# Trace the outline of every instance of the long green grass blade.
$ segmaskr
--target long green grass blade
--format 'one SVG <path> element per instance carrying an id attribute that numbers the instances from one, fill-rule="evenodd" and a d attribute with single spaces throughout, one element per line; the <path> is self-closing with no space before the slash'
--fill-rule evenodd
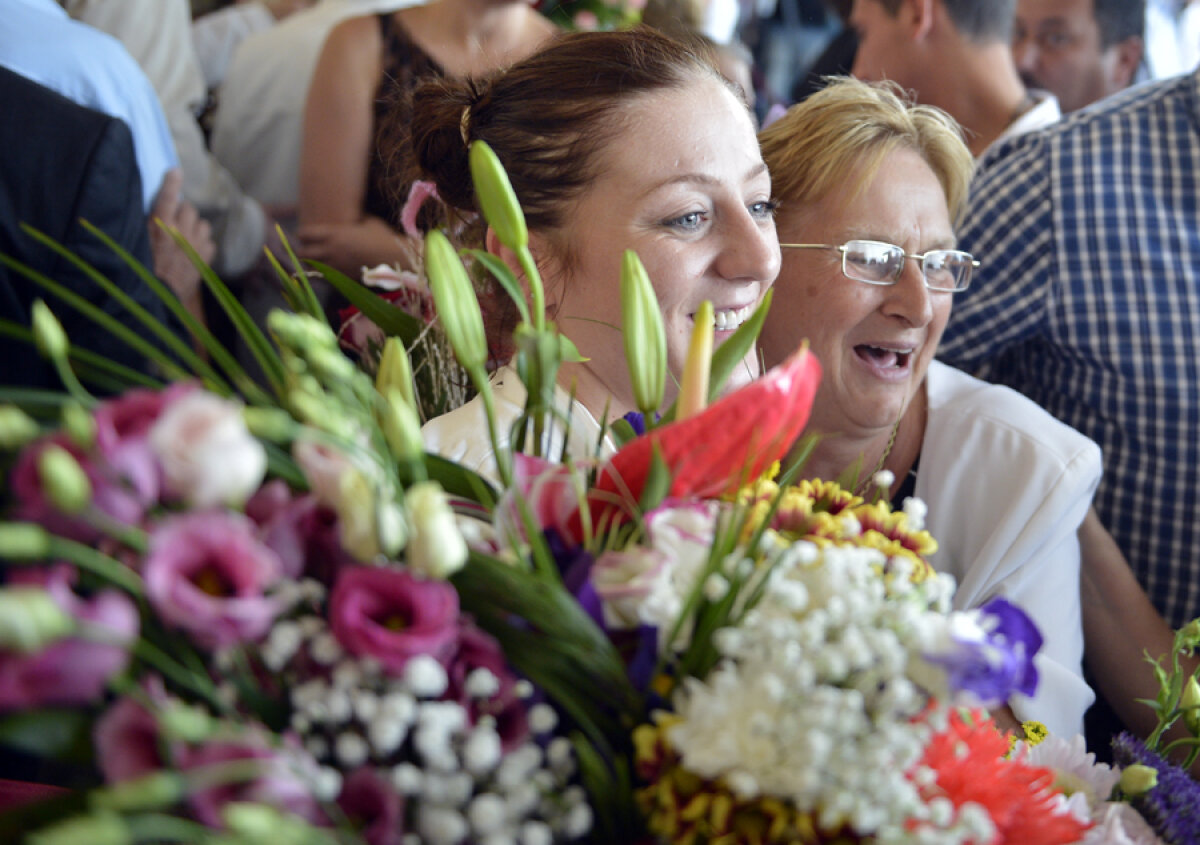
<path id="1" fill-rule="evenodd" d="M 199 270 L 206 285 L 242 337 L 276 395 L 282 399 L 285 388 L 285 367 L 275 347 L 228 287 L 200 257 L 192 246 L 176 231 L 170 230 L 173 239 Z M 249 401 L 275 404 L 237 367 L 243 378 L 234 377 Z"/>
<path id="2" fill-rule="evenodd" d="M 96 377 L 102 376 L 116 384 L 119 391 L 134 385 L 158 389 L 165 385 L 162 381 L 142 372 L 112 361 L 97 353 L 82 347 L 74 346 L 68 351 L 68 357 L 73 364 L 85 367 L 95 373 L 88 378 L 94 381 Z M 34 346 L 32 331 L 26 327 L 0 317 L 0 334 L 27 342 L 32 350 Z"/>
<path id="3" fill-rule="evenodd" d="M 177 363 L 171 361 L 160 348 L 117 319 L 64 286 L 51 280 L 43 274 L 0 252 L 0 263 L 14 270 L 58 297 L 66 304 L 77 311 L 146 358 L 157 363 L 162 367 L 167 378 L 174 380 L 187 378 L 190 374 Z"/>
<path id="4" fill-rule="evenodd" d="M 31 237 L 66 260 L 80 270 L 126 310 L 135 320 L 143 326 L 186 366 L 193 372 L 220 381 L 217 375 L 205 361 L 197 355 L 186 340 L 164 325 L 126 292 L 70 250 L 42 232 L 23 223 L 21 228 Z M 85 221 L 81 221 L 83 226 L 117 254 L 150 288 L 163 301 L 165 306 L 178 315 L 177 309 L 185 312 L 175 296 L 138 261 L 103 232 Z M 155 354 L 146 356 L 168 370 L 180 364 L 171 360 L 156 346 L 150 345 Z M 188 314 L 188 321 L 182 322 L 190 331 L 197 322 Z M 61 290 L 68 289 L 54 281 L 58 288 L 54 292 L 61 297 Z"/>
<path id="5" fill-rule="evenodd" d="M 516 276 L 508 266 L 496 256 L 483 250 L 473 249 L 463 251 L 482 265 L 497 281 L 503 287 L 517 307 L 520 314 L 521 322 L 530 323 L 530 315 L 525 296 L 519 285 Z"/>
<path id="6" fill-rule="evenodd" d="M 361 283 L 352 279 L 329 265 L 316 261 L 306 261 L 308 265 L 319 271 L 331 285 L 335 288 L 368 319 L 380 327 L 386 335 L 399 337 L 407 347 L 412 345 L 425 327 L 424 323 L 398 307 L 384 300 Z"/>

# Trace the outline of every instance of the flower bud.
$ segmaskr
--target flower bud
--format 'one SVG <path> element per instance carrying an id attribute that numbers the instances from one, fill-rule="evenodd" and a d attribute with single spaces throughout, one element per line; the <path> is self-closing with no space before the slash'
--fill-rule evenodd
<path id="1" fill-rule="evenodd" d="M 84 470 L 70 453 L 61 447 L 52 445 L 47 447 L 38 457 L 38 476 L 48 499 L 61 511 L 68 514 L 77 514 L 83 511 L 90 503 L 92 492 L 91 485 Z"/>
<path id="2" fill-rule="evenodd" d="M 7 449 L 16 449 L 28 443 L 37 437 L 40 430 L 38 424 L 27 414 L 19 408 L 13 405 L 0 406 L 0 448 Z"/>
<path id="3" fill-rule="evenodd" d="M 442 488 L 435 481 L 417 483 L 408 489 L 405 500 L 413 532 L 409 540 L 406 558 L 410 569 L 431 578 L 445 579 L 462 568 L 466 561 L 468 550 Z"/>
<path id="4" fill-rule="evenodd" d="M 309 315 L 288 312 L 281 309 L 277 309 L 270 312 L 267 319 L 268 328 L 282 343 L 296 350 L 314 350 L 322 348 L 337 348 L 337 339 L 328 324 Z"/>
<path id="5" fill-rule="evenodd" d="M 176 773 L 165 771 L 158 771 L 144 776 L 114 784 L 89 795 L 89 804 L 94 810 L 131 811 L 161 809 L 167 808 L 175 804 L 184 796 L 184 786 L 182 778 Z"/>
<path id="6" fill-rule="evenodd" d="M 1181 647 L 1193 650 L 1200 645 L 1200 617 L 1192 620 L 1178 631 L 1177 639 Z"/>
<path id="7" fill-rule="evenodd" d="M 243 408 L 242 413 L 243 419 L 248 431 L 256 437 L 271 443 L 288 443 L 294 438 L 297 426 L 292 416 L 282 409 L 277 408 L 257 407 L 248 406 Z"/>
<path id="8" fill-rule="evenodd" d="M 662 317 L 654 290 L 642 263 L 634 250 L 625 250 L 623 257 L 620 285 L 621 295 L 624 345 L 636 406 L 648 419 L 659 409 L 664 396 L 667 362 L 666 343 Z"/>
<path id="9" fill-rule="evenodd" d="M 487 356 L 487 346 L 481 311 L 474 288 L 460 258 L 445 235 L 434 229 L 425 238 L 425 264 L 437 312 L 443 328 L 460 363 L 470 372 L 484 368 Z"/>
<path id="10" fill-rule="evenodd" d="M 1139 797 L 1157 786 L 1157 772 L 1154 768 L 1141 764 L 1132 764 L 1122 770 L 1119 783 L 1120 789 L 1129 797 Z"/>
<path id="11" fill-rule="evenodd" d="M 95 419 L 89 411 L 76 401 L 69 401 L 62 407 L 62 420 L 63 428 L 71 442 L 82 450 L 90 450 L 95 443 L 97 428 Z"/>
<path id="12" fill-rule="evenodd" d="M 383 393 L 385 408 L 381 422 L 384 435 L 393 454 L 400 461 L 420 461 L 424 454 L 424 447 L 421 435 L 420 422 L 414 409 L 398 390 L 390 389 Z"/>
<path id="13" fill-rule="evenodd" d="M 115 813 L 104 811 L 69 818 L 27 835 L 24 841 L 27 845 L 78 845 L 83 842 L 92 845 L 131 845 L 135 841 L 131 832 L 122 818 Z"/>
<path id="14" fill-rule="evenodd" d="M 410 406 L 416 406 L 413 383 L 413 376 L 410 359 L 402 341 L 394 335 L 387 338 L 384 344 L 375 383 L 378 392 L 385 396 L 392 390 L 397 391 Z"/>
<path id="15" fill-rule="evenodd" d="M 0 558 L 15 560 L 38 560 L 46 558 L 50 553 L 50 535 L 41 525 L 25 522 L 0 523 Z"/>
<path id="16" fill-rule="evenodd" d="M 396 557 L 408 541 L 409 535 L 408 526 L 403 509 L 393 502 L 385 502 L 380 504 L 377 514 L 377 527 L 380 549 L 387 558 L 391 559 Z"/>
<path id="17" fill-rule="evenodd" d="M 1180 702 L 1180 707 L 1184 711 L 1183 718 L 1186 727 L 1193 736 L 1200 736 L 1200 684 L 1195 675 L 1189 677 L 1184 686 Z"/>
<path id="18" fill-rule="evenodd" d="M 707 404 L 713 344 L 714 318 L 712 303 L 705 299 L 696 313 L 677 406 L 676 419 L 681 420 L 700 412 Z"/>
<path id="19" fill-rule="evenodd" d="M 469 165 L 480 209 L 486 221 L 502 244 L 515 252 L 528 246 L 528 231 L 523 213 L 508 176 L 495 152 L 484 141 L 475 141 L 469 147 Z"/>
<path id="20" fill-rule="evenodd" d="M 208 738 L 214 728 L 214 721 L 210 715 L 200 707 L 175 702 L 161 709 L 157 717 L 160 728 L 166 737 L 190 743 L 198 743 Z"/>
<path id="21" fill-rule="evenodd" d="M 381 550 L 377 530 L 375 492 L 362 471 L 351 468 L 342 473 L 338 482 L 338 501 L 336 509 L 339 519 L 341 544 L 344 550 L 360 561 L 369 562 L 379 555 Z"/>
<path id="22" fill-rule="evenodd" d="M 69 348 L 68 339 L 60 323 L 47 305 L 40 299 L 33 301 L 31 314 L 33 334 L 36 346 L 40 353 L 48 359 L 53 360 L 65 359 Z"/>
<path id="23" fill-rule="evenodd" d="M 75 620 L 58 605 L 45 589 L 31 586 L 0 587 L 0 649 L 28 654 L 36 653 L 50 643 L 68 636 L 75 630 Z"/>
<path id="24" fill-rule="evenodd" d="M 323 379 L 326 384 L 349 381 L 359 372 L 354 364 L 337 348 L 317 347 L 307 351 L 306 358 L 316 374 Z"/>

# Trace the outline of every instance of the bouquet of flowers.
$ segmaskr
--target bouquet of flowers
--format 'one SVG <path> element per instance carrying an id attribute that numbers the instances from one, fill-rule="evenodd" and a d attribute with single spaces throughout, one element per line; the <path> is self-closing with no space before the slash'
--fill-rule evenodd
<path id="1" fill-rule="evenodd" d="M 1093 763 L 1079 741 L 1011 742 L 990 723 L 985 710 L 1034 687 L 1040 635 L 1020 609 L 1000 600 L 966 613 L 949 609 L 954 584 L 931 569 L 919 502 L 899 512 L 828 482 L 793 482 L 798 464 L 786 456 L 805 423 L 820 369 L 805 349 L 745 389 L 712 401 L 723 379 L 754 341 L 767 304 L 710 357 L 711 328 L 701 317 L 679 400 L 658 419 L 667 365 L 654 293 L 635 255 L 627 254 L 621 283 L 632 380 L 643 415 L 611 426 L 620 449 L 585 460 L 551 452 L 556 368 L 579 353 L 547 322 L 522 216 L 498 162 L 478 143 L 471 162 L 487 222 L 526 267 L 531 299 L 513 336 L 516 368 L 528 389 L 525 413 L 508 432 L 490 424 L 496 471 L 485 476 L 423 452 L 412 366 L 402 340 L 387 336 L 373 377 L 346 358 L 298 274 L 283 279 L 297 312 L 273 314 L 264 333 L 249 324 L 207 274 L 261 363 L 268 387 L 256 387 L 215 345 L 193 374 L 98 401 L 73 376 L 70 345 L 46 307 L 36 309 L 34 334 L 69 390 L 0 409 L 0 446 L 11 452 L 9 521 L 0 523 L 0 739 L 26 767 L 54 757 L 77 760 L 58 793 L 0 816 L 0 838 L 41 843 L 217 842 L 222 843 L 856 842 L 1021 843 L 1187 840 L 1186 813 L 1200 804 L 1188 777 L 1130 739 L 1123 772 Z M 439 321 L 458 361 L 491 414 L 487 347 L 473 285 L 455 247 L 434 231 L 423 256 Z M 1162 722 L 1196 722 L 1200 687 L 1179 670 L 1178 654 L 1200 643 L 1200 626 L 1182 631 L 1158 706 Z M 392 315 L 371 293 L 357 293 L 365 314 Z M 493 264 L 500 286 L 517 292 L 516 281 Z"/>

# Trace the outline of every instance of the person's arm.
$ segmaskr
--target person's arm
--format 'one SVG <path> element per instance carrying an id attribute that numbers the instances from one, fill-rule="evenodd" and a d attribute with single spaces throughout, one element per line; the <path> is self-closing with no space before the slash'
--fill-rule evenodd
<path id="1" fill-rule="evenodd" d="M 1128 728 L 1144 739 L 1158 725 L 1154 711 L 1137 699 L 1156 699 L 1160 687 L 1146 655 L 1161 659 L 1165 668 L 1173 646 L 1174 633 L 1155 608 L 1138 582 L 1119 548 L 1094 511 L 1090 509 L 1078 532 L 1082 553 L 1081 588 L 1086 661 L 1099 689 Z M 1167 735 L 1168 740 L 1188 735 L 1180 721 Z M 1192 672 L 1200 663 L 1200 656 L 1183 659 L 1185 668 Z M 1200 773 L 1200 761 L 1192 771 Z"/>
<path id="2" fill-rule="evenodd" d="M 301 255 L 328 263 L 355 278 L 364 266 L 401 261 L 405 255 L 399 234 L 383 220 L 365 215 L 363 209 L 375 127 L 373 104 L 381 73 L 381 34 L 375 17 L 359 17 L 342 22 L 329 34 L 317 64 L 306 101 L 300 170 L 299 243 Z"/>

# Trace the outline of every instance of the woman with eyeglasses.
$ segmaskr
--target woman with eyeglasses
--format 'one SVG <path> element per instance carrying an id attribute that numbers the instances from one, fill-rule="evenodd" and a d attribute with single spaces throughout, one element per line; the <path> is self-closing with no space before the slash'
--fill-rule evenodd
<path id="1" fill-rule="evenodd" d="M 859 495 L 871 499 L 879 489 L 898 506 L 913 495 L 929 506 L 925 525 L 940 544 L 931 564 L 957 578 L 956 606 L 972 608 L 1000 595 L 1023 608 L 1035 621 L 1046 641 L 1036 663 L 1040 678 L 1034 697 L 1015 696 L 996 718 L 1005 727 L 1012 718 L 1039 720 L 1061 735 L 1077 734 L 1093 695 L 1081 671 L 1080 547 L 1076 535 L 1102 471 L 1099 447 L 1012 390 L 980 381 L 933 360 L 956 293 L 969 285 L 976 259 L 956 249 L 952 220 L 965 199 L 974 161 L 955 122 L 940 110 L 908 104 L 895 89 L 844 78 L 813 95 L 759 134 L 779 205 L 777 225 L 784 259 L 761 343 L 767 366 L 775 364 L 807 337 L 825 372 L 806 431 L 820 436 L 802 471 L 806 477 L 835 479 L 857 469 Z"/>

